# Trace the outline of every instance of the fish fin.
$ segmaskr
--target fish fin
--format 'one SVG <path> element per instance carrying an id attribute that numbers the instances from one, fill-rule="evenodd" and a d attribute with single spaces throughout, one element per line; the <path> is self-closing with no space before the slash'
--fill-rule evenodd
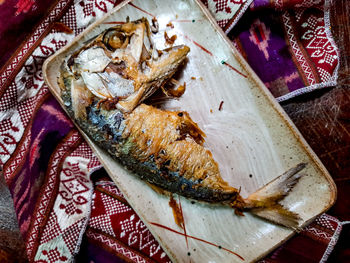
<path id="1" fill-rule="evenodd" d="M 305 168 L 306 164 L 304 163 L 300 163 L 258 190 L 254 193 L 244 200 L 245 205 L 244 206 L 245 209 L 249 209 L 251 213 L 268 220 L 281 225 L 297 230 L 299 229 L 299 225 L 300 217 L 297 213 L 293 212 L 282 206 L 279 202 L 283 200 L 291 191 L 298 182 L 302 176 L 299 172 Z"/>
<path id="2" fill-rule="evenodd" d="M 259 208 L 250 210 L 251 213 L 257 216 L 265 219 L 272 222 L 292 229 L 297 231 L 298 233 L 301 230 L 299 226 L 300 216 L 296 213 L 291 211 L 279 204 L 276 204 L 276 205 L 263 208 Z"/>

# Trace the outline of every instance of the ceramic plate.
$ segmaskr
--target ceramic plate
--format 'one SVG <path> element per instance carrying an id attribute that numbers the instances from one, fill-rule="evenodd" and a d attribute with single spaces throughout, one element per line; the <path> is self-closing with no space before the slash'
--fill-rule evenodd
<path id="1" fill-rule="evenodd" d="M 187 44 L 191 49 L 187 62 L 178 78 L 181 83 L 186 82 L 187 89 L 184 95 L 177 100 L 169 100 L 159 106 L 168 109 L 180 109 L 189 112 L 192 118 L 207 135 L 205 146 L 211 150 L 220 167 L 223 178 L 233 186 L 241 188 L 241 194 L 245 197 L 300 162 L 308 163 L 305 175 L 282 204 L 301 215 L 301 225 L 305 226 L 321 213 L 327 210 L 335 201 L 336 189 L 331 177 L 282 109 L 232 45 L 205 8 L 199 1 L 189 0 L 178 1 L 166 0 L 136 0 L 131 3 L 125 2 L 102 19 L 93 24 L 70 44 L 48 59 L 44 66 L 45 79 L 51 90 L 61 104 L 57 79 L 59 68 L 64 58 L 80 47 L 84 42 L 111 25 L 107 22 L 124 22 L 128 16 L 132 20 L 145 16 L 150 21 L 154 15 L 158 20 L 160 28 L 159 32 L 155 37 L 155 42 L 158 49 L 164 48 L 164 30 L 170 36 L 177 34 L 176 44 Z M 262 257 L 285 241 L 294 234 L 292 230 L 272 224 L 246 213 L 244 217 L 236 216 L 231 208 L 192 202 L 180 196 L 184 216 L 187 236 L 181 235 L 184 231 L 175 224 L 172 211 L 168 204 L 169 198 L 156 193 L 134 175 L 123 168 L 90 140 L 86 138 L 105 168 L 127 199 L 173 261 L 182 262 L 252 262 Z M 151 223 L 155 223 L 170 228 L 165 229 Z M 171 20 L 174 28 L 166 27 Z"/>

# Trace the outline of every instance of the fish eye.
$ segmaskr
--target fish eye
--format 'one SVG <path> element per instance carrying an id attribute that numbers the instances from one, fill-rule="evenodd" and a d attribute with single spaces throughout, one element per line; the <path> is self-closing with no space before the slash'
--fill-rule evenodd
<path id="1" fill-rule="evenodd" d="M 114 28 L 110 28 L 112 29 L 107 30 L 103 37 L 103 42 L 109 50 L 114 51 L 114 50 L 122 47 L 123 45 L 127 40 L 127 36 L 122 32 L 118 31 Z"/>

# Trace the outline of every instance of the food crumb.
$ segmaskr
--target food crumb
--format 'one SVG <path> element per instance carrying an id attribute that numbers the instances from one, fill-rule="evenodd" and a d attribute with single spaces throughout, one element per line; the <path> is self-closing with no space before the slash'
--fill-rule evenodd
<path id="1" fill-rule="evenodd" d="M 220 112 L 222 110 L 224 101 L 221 101 L 218 109 Z"/>
<path id="2" fill-rule="evenodd" d="M 174 28 L 174 26 L 171 21 L 165 26 L 172 28 Z"/>
<path id="3" fill-rule="evenodd" d="M 203 78 L 202 77 L 198 78 L 201 80 L 199 81 L 203 81 Z"/>
<path id="4" fill-rule="evenodd" d="M 197 80 L 195 79 L 197 78 L 192 76 L 191 79 L 193 80 Z"/>
<path id="5" fill-rule="evenodd" d="M 164 53 L 160 50 L 156 49 L 157 52 L 159 57 Z"/>
<path id="6" fill-rule="evenodd" d="M 176 39 L 177 39 L 177 35 L 174 35 L 169 38 L 168 34 L 166 33 L 168 32 L 164 32 L 164 36 L 166 43 L 166 44 L 171 45 L 173 45 Z"/>
<path id="7" fill-rule="evenodd" d="M 213 111 L 214 110 L 210 109 L 210 113 L 213 113 Z"/>
<path id="8" fill-rule="evenodd" d="M 157 33 L 159 30 L 159 24 L 156 18 L 157 17 L 153 17 L 152 19 L 152 23 L 151 28 L 152 33 Z"/>
<path id="9" fill-rule="evenodd" d="M 184 93 L 186 90 L 186 82 L 184 82 L 181 86 L 179 82 L 180 81 L 174 80 L 176 79 L 171 79 L 170 81 L 175 87 L 171 89 L 167 89 L 165 93 L 166 93 L 166 95 L 174 97 L 181 97 Z"/>

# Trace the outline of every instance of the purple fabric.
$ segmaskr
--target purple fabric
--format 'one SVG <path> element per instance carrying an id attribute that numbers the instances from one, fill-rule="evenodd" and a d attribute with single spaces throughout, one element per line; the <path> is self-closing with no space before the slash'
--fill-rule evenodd
<path id="1" fill-rule="evenodd" d="M 254 0 L 252 4 L 253 7 L 256 8 L 267 6 L 271 4 L 270 1 L 271 0 Z"/>
<path id="2" fill-rule="evenodd" d="M 38 0 L 34 1 L 12 0 L 5 0 L 0 6 L 0 69 L 7 61 L 24 40 L 31 35 L 32 31 L 37 23 L 47 14 L 48 10 L 57 1 L 53 0 Z M 22 4 L 25 9 L 19 8 Z"/>
<path id="3" fill-rule="evenodd" d="M 112 253 L 110 253 L 101 247 L 96 245 L 89 240 L 85 237 L 84 238 L 81 245 L 79 253 L 76 259 L 76 262 L 83 263 L 125 263 L 126 261 L 116 256 Z"/>
<path id="4" fill-rule="evenodd" d="M 283 83 L 283 79 L 298 73 L 297 69 L 293 61 L 287 45 L 283 36 L 284 34 L 280 18 L 275 16 L 272 14 L 267 14 L 266 11 L 260 11 L 258 15 L 250 16 L 248 10 L 248 13 L 236 27 L 232 33 L 238 32 L 238 39 L 244 48 L 244 55 L 250 65 L 268 88 L 271 84 L 279 82 Z M 279 85 L 280 89 L 286 88 L 285 92 L 292 91 L 304 87 L 304 83 L 298 77 L 285 84 L 288 86 Z M 279 92 L 283 92 L 281 89 Z"/>
<path id="5" fill-rule="evenodd" d="M 287 1 L 267 0 L 255 0 L 233 29 L 229 35 L 252 68 L 275 97 L 280 101 L 320 88 L 336 85 L 338 65 L 338 52 L 329 30 L 329 0 L 312 1 L 294 0 Z"/>
<path id="6" fill-rule="evenodd" d="M 20 169 L 9 185 L 10 192 L 14 199 L 14 204 L 16 208 L 18 221 L 23 236 L 25 237 L 29 226 L 25 221 L 29 222 L 36 205 L 37 200 L 41 193 L 40 188 L 45 180 L 49 159 L 58 144 L 67 134 L 73 127 L 73 125 L 69 119 L 61 111 L 61 107 L 53 96 L 49 95 L 42 104 L 38 110 L 33 120 L 31 130 L 31 141 L 30 152 L 28 152 L 25 161 Z M 54 111 L 58 112 L 60 114 L 49 114 Z M 23 194 L 30 189 L 30 194 Z M 21 197 L 23 196 L 27 196 L 23 199 Z M 59 116 L 63 118 L 58 118 Z"/>

